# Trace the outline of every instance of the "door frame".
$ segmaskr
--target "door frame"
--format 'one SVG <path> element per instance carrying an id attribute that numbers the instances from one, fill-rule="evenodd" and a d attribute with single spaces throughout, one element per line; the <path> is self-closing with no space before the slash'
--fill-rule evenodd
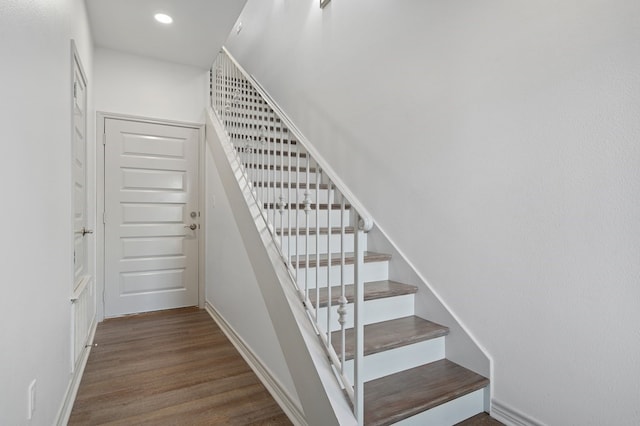
<path id="1" fill-rule="evenodd" d="M 113 119 L 133 121 L 147 123 L 191 128 L 198 131 L 198 164 L 197 179 L 199 187 L 197 194 L 200 214 L 200 233 L 198 243 L 198 306 L 202 309 L 205 303 L 205 275 L 206 269 L 205 260 L 206 213 L 205 206 L 206 182 L 204 169 L 205 165 L 205 123 L 198 123 L 159 119 L 100 111 L 96 111 L 96 188 L 97 194 L 96 217 L 96 265 L 97 321 L 101 322 L 104 318 L 105 306 L 104 294 L 105 290 L 105 224 L 103 220 L 103 214 L 105 210 L 105 123 L 106 119 Z"/>

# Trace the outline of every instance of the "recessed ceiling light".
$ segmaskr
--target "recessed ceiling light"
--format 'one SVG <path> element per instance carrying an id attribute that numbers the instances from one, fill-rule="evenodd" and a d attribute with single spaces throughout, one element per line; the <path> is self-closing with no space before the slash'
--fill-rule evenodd
<path id="1" fill-rule="evenodd" d="M 154 17 L 156 20 L 157 21 L 164 24 L 170 24 L 173 22 L 173 18 L 170 16 L 166 14 L 162 13 L 158 13 L 154 15 Z"/>

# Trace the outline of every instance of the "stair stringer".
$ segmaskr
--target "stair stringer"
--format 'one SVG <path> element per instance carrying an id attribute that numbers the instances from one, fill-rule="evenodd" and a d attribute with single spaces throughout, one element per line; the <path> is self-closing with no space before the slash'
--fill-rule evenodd
<path id="1" fill-rule="evenodd" d="M 373 251 L 379 251 L 391 254 L 391 259 L 389 263 L 389 278 L 418 286 L 414 301 L 414 310 L 416 315 L 449 327 L 450 331 L 446 338 L 446 358 L 485 377 L 492 378 L 492 359 L 463 323 L 447 305 L 440 296 L 407 258 L 406 256 L 377 224 L 368 235 L 368 248 Z M 485 393 L 485 410 L 489 412 L 490 393 L 488 389 Z"/>
<path id="2" fill-rule="evenodd" d="M 273 241 L 266 224 L 261 218 L 259 208 L 252 195 L 248 183 L 242 174 L 242 167 L 231 144 L 228 139 L 222 126 L 212 110 L 208 107 L 206 117 L 206 139 L 212 151 L 217 170 L 233 212 L 240 234 L 259 286 L 302 406 L 308 424 L 339 425 L 353 425 L 357 424 L 350 407 L 336 379 L 323 347 L 310 322 L 294 287 L 294 283 Z"/>

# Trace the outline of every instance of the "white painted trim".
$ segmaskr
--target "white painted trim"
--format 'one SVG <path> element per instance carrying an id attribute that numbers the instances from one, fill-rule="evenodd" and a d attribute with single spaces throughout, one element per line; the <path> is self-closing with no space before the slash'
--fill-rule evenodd
<path id="1" fill-rule="evenodd" d="M 205 303 L 205 309 L 238 351 L 243 358 L 251 368 L 272 396 L 294 424 L 303 426 L 307 424 L 302 408 L 297 405 L 287 391 L 255 354 L 242 338 L 237 334 L 233 328 L 207 300 Z"/>
<path id="2" fill-rule="evenodd" d="M 70 301 L 73 302 L 77 301 L 82 293 L 84 291 L 88 284 L 91 280 L 91 276 L 90 275 L 86 275 L 82 277 L 78 286 L 73 292 L 70 298 Z"/>
<path id="3" fill-rule="evenodd" d="M 199 146 L 198 177 L 199 183 L 198 206 L 199 218 L 198 216 L 199 232 L 199 251 L 198 270 L 199 292 L 199 309 L 205 308 L 206 296 L 206 234 L 206 181 L 206 127 L 204 124 L 199 127 Z"/>
<path id="4" fill-rule="evenodd" d="M 491 399 L 491 416 L 508 426 L 542 426 L 545 424 L 539 421 L 538 421 L 503 402 L 501 402 L 495 399 Z"/>
<path id="5" fill-rule="evenodd" d="M 148 117 L 115 113 L 101 111 L 97 111 L 97 115 L 102 117 L 106 119 L 107 118 L 122 120 L 126 120 L 139 122 L 143 122 L 153 124 L 157 124 L 174 126 L 191 128 L 196 129 L 200 129 L 204 127 L 204 123 L 191 122 L 174 120 L 163 119 L 159 119 Z"/>
<path id="6" fill-rule="evenodd" d="M 96 285 L 95 289 L 96 293 L 96 320 L 100 323 L 104 318 L 104 256 L 105 226 L 103 220 L 103 214 L 105 209 L 104 200 L 104 187 L 105 183 L 104 174 L 104 165 L 105 155 L 103 142 L 105 130 L 105 119 L 110 115 L 105 113 L 97 112 L 95 124 L 96 135 L 95 142 L 95 151 L 96 185 L 95 189 L 96 195 L 96 213 L 95 236 L 96 266 L 95 277 Z"/>
<path id="7" fill-rule="evenodd" d="M 199 133 L 199 148 L 198 152 L 199 158 L 198 163 L 199 167 L 198 174 L 200 191 L 199 196 L 199 206 L 201 213 L 205 202 L 205 193 L 203 189 L 205 182 L 205 172 L 203 164 L 204 158 L 204 147 L 206 143 L 204 123 L 199 123 L 160 119 L 100 111 L 96 111 L 96 197 L 97 201 L 96 210 L 97 222 L 95 227 L 96 249 L 96 316 L 98 323 L 104 319 L 104 310 L 105 272 L 104 268 L 105 260 L 104 256 L 105 252 L 105 225 L 102 220 L 102 216 L 105 209 L 104 201 L 105 189 L 105 155 L 103 141 L 105 130 L 105 119 L 112 119 L 125 120 L 190 128 L 197 129 Z M 204 307 L 205 289 L 205 275 L 206 267 L 204 253 L 204 228 L 202 230 L 199 245 L 199 267 L 198 279 L 199 297 L 199 308 Z M 206 218 L 203 213 L 199 223 L 204 224 Z"/>
<path id="8" fill-rule="evenodd" d="M 90 353 L 93 343 L 97 326 L 97 321 L 94 319 L 91 329 L 88 340 L 82 355 L 77 364 L 74 372 L 66 390 L 62 405 L 59 410 L 55 424 L 58 426 L 64 426 L 68 423 L 82 378 Z"/>

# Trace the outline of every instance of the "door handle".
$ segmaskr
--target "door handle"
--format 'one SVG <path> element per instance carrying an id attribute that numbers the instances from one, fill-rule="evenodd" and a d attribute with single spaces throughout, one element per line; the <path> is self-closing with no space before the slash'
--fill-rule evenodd
<path id="1" fill-rule="evenodd" d="M 82 234 L 83 238 L 86 234 L 93 234 L 94 231 L 91 229 L 85 228 L 87 227 L 83 227 L 79 230 L 75 231 L 75 233 L 79 233 Z"/>
<path id="2" fill-rule="evenodd" d="M 188 228 L 192 230 L 196 230 L 197 229 L 197 225 L 194 223 L 190 225 L 186 225 L 183 227 Z"/>

